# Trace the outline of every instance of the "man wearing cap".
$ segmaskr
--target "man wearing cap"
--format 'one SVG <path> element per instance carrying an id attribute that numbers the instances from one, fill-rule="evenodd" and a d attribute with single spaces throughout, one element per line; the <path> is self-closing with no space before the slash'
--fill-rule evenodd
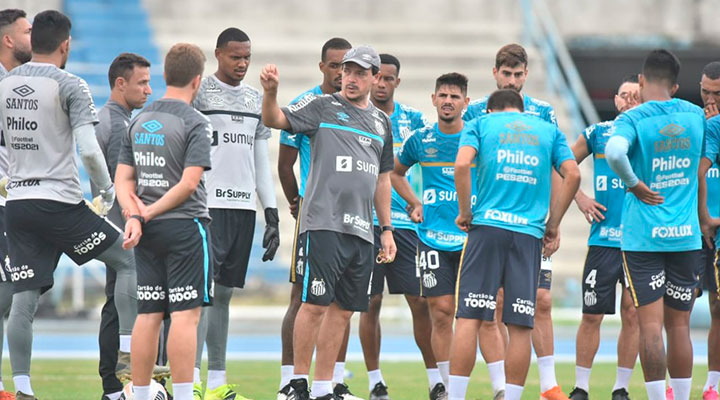
<path id="1" fill-rule="evenodd" d="M 260 77 L 264 92 L 262 116 L 265 126 L 308 135 L 311 147 L 311 167 L 300 217 L 300 232 L 304 237 L 305 250 L 303 260 L 302 304 L 296 318 L 294 333 L 294 377 L 291 381 L 295 400 L 309 400 L 308 377 L 313 353 L 317 342 L 317 355 L 312 391 L 314 400 L 337 400 L 332 391 L 333 368 L 344 333 L 343 327 L 347 324 L 354 311 L 365 311 L 368 306 L 368 288 L 374 263 L 372 210 L 374 205 L 382 231 L 380 259 L 385 262 L 393 261 L 396 250 L 390 220 L 391 187 L 389 173 L 393 168 L 392 132 L 389 117 L 369 102 L 370 87 L 377 82 L 380 62 L 377 52 L 370 47 L 360 46 L 347 52 L 343 59 L 342 86 L 340 93 L 307 97 L 295 104 L 282 108 L 277 104 L 278 68 L 271 64 L 264 67 Z"/>

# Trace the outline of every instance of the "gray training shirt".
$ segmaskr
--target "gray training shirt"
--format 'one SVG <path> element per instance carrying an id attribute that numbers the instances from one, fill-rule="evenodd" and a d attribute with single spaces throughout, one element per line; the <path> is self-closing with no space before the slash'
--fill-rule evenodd
<path id="1" fill-rule="evenodd" d="M 387 115 L 370 103 L 367 108 L 361 109 L 353 105 L 337 93 L 332 95 L 309 96 L 294 104 L 282 109 L 291 126 L 290 133 L 301 133 L 310 137 L 311 151 L 311 164 L 301 214 L 300 231 L 326 230 L 355 235 L 373 244 L 373 201 L 378 175 L 393 169 L 393 144 L 391 124 Z"/>
<path id="2" fill-rule="evenodd" d="M 2 124 L 0 121 L 0 178 L 4 177 L 8 175 L 8 159 L 7 150 L 6 146 L 3 131 Z M 0 81 L 8 72 L 2 63 L 0 63 Z M 0 196 L 0 206 L 4 206 L 6 201 L 4 197 Z"/>
<path id="3" fill-rule="evenodd" d="M 80 126 L 97 123 L 97 115 L 90 91 L 84 80 L 51 64 L 30 62 L 12 69 L 0 82 L 0 113 L 9 159 L 8 175 L 10 179 L 7 185 L 8 201 L 23 199 L 47 199 L 65 203 L 76 204 L 82 201 L 82 192 L 79 180 L 75 140 L 72 131 Z"/>
<path id="4" fill-rule="evenodd" d="M 270 130 L 261 122 L 262 95 L 258 90 L 244 83 L 234 87 L 224 83 L 212 75 L 203 79 L 197 95 L 192 105 L 211 120 L 213 131 L 211 154 L 213 169 L 206 174 L 208 195 L 208 207 L 213 208 L 256 210 L 256 179 L 254 146 L 256 141 L 270 139 Z"/>
<path id="5" fill-rule="evenodd" d="M 180 181 L 185 168 L 197 165 L 209 171 L 211 167 L 210 152 L 212 128 L 208 119 L 183 101 L 171 99 L 162 99 L 152 103 L 140 113 L 136 117 L 131 123 L 127 134 L 122 139 L 118 163 L 135 167 L 138 197 L 147 205 L 155 202 Z M 204 178 L 202 178 L 197 188 L 185 202 L 154 219 L 191 218 L 209 218 Z"/>

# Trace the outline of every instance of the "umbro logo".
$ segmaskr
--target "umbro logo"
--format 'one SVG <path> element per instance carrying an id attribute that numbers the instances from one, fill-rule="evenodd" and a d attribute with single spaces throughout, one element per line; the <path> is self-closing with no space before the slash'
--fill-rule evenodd
<path id="1" fill-rule="evenodd" d="M 13 91 L 14 92 L 22 97 L 26 97 L 34 93 L 36 91 L 29 86 L 25 84 L 24 85 L 14 88 Z"/>
<path id="2" fill-rule="evenodd" d="M 141 125 L 144 129 L 150 133 L 153 133 L 159 131 L 163 126 L 161 123 L 156 120 L 152 120 L 146 122 Z"/>

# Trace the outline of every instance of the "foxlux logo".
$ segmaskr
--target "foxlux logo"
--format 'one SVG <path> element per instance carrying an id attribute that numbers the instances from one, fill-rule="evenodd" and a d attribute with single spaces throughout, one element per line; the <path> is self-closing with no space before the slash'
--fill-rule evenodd
<path id="1" fill-rule="evenodd" d="M 141 125 L 144 129 L 150 133 L 154 133 L 162 129 L 163 125 L 159 122 L 156 120 L 152 120 L 146 122 Z"/>
<path id="2" fill-rule="evenodd" d="M 691 236 L 693 235 L 692 226 L 690 225 L 684 225 L 680 226 L 667 226 L 653 227 L 652 232 L 652 238 L 679 238 Z"/>
<path id="3" fill-rule="evenodd" d="M 336 159 L 336 171 L 339 172 L 352 172 L 352 157 L 348 156 L 337 156 Z"/>
<path id="4" fill-rule="evenodd" d="M 484 218 L 488 220 L 493 220 L 515 225 L 528 225 L 528 219 L 524 217 L 519 216 L 515 214 L 497 210 L 490 209 L 486 210 Z"/>

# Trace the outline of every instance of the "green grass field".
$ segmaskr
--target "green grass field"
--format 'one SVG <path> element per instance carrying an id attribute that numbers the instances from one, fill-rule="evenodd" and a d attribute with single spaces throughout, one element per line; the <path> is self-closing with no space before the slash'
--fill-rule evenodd
<path id="1" fill-rule="evenodd" d="M 32 381 L 36 396 L 41 400 L 99 400 L 101 396 L 101 384 L 97 372 L 97 362 L 90 360 L 33 360 L 32 369 Z M 257 400 L 275 400 L 275 395 L 279 381 L 279 366 L 278 362 L 258 361 L 230 361 L 228 365 L 228 378 L 230 382 L 240 384 L 238 391 L 246 397 Z M 424 369 L 421 362 L 384 362 L 382 368 L 384 377 L 389 387 L 389 392 L 393 400 L 420 400 L 427 399 L 427 382 Z M 596 364 L 593 370 L 591 381 L 591 399 L 609 399 L 615 377 L 615 367 L 612 363 Z M 467 399 L 492 399 L 492 393 L 484 364 L 478 364 L 472 376 L 468 392 Z M 357 396 L 367 396 L 367 378 L 363 364 L 359 362 L 349 362 L 347 368 L 354 373 L 354 377 L 346 382 Z M 571 363 L 557 364 L 557 376 L 560 384 L 566 392 L 571 389 L 574 382 L 574 367 Z M 647 399 L 640 369 L 638 364 L 631 382 L 630 394 L 633 400 Z M 539 390 L 537 368 L 532 365 L 526 386 L 523 399 L 539 399 Z M 694 371 L 694 376 L 692 399 L 699 399 L 706 376 L 706 366 L 697 366 Z M 12 388 L 12 383 L 8 360 L 3 361 L 3 371 L 4 381 L 8 389 Z"/>

